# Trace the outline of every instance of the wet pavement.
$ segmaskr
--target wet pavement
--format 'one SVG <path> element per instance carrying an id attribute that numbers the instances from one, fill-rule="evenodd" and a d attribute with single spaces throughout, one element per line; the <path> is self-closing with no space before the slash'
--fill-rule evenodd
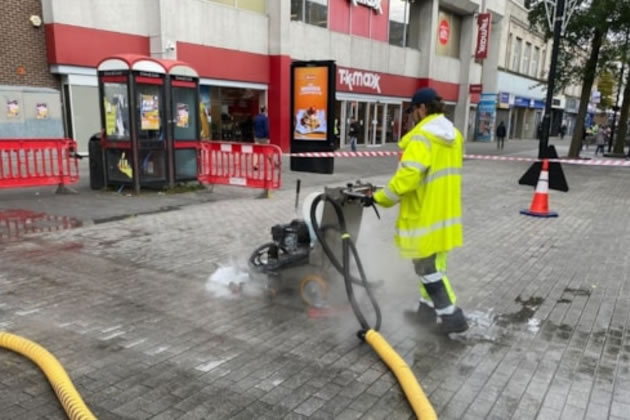
<path id="1" fill-rule="evenodd" d="M 395 380 L 370 348 L 356 339 L 357 323 L 348 309 L 338 279 L 329 278 L 331 311 L 309 311 L 301 301 L 298 290 L 301 273 L 284 276 L 279 292 L 270 297 L 262 280 L 242 280 L 244 288 L 230 288 L 230 276 L 240 280 L 239 269 L 256 246 L 267 241 L 272 224 L 289 222 L 295 215 L 290 183 L 270 200 L 254 200 L 250 192 L 205 202 L 171 204 L 166 213 L 143 207 L 144 216 L 118 218 L 54 232 L 31 234 L 0 245 L 0 328 L 34 339 L 52 351 L 65 366 L 81 394 L 99 418 L 200 418 L 326 418 L 405 419 L 413 416 Z M 625 168 L 564 167 L 572 191 L 551 194 L 551 208 L 561 215 L 555 220 L 531 219 L 517 213 L 531 202 L 532 189 L 516 185 L 526 163 L 467 161 L 464 169 L 465 247 L 452 253 L 449 263 L 449 276 L 472 327 L 466 334 L 450 338 L 438 335 L 409 315 L 417 303 L 417 281 L 411 265 L 399 259 L 390 239 L 396 211 L 383 211 L 381 220 L 366 212 L 358 246 L 371 279 L 385 282 L 376 294 L 383 311 L 383 334 L 411 366 L 442 419 L 623 419 L 630 410 L 630 289 L 629 223 L 630 175 Z M 26 359 L 0 351 L 0 405 L 3 418 L 63 418 L 63 414 L 43 376 Z M 368 173 L 372 181 L 382 184 L 395 161 L 368 160 L 350 165 L 334 177 L 308 178 L 303 196 L 319 189 L 320 180 L 354 179 Z M 220 268 L 232 267 L 225 277 L 211 276 Z"/>

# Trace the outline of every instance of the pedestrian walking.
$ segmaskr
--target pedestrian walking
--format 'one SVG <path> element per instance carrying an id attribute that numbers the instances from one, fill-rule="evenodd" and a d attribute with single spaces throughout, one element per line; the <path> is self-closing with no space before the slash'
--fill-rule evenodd
<path id="1" fill-rule="evenodd" d="M 357 138 L 360 128 L 360 126 L 357 119 L 353 119 L 350 125 L 350 129 L 349 132 L 351 151 L 354 151 L 353 152 L 357 150 Z"/>
<path id="2" fill-rule="evenodd" d="M 264 106 L 260 108 L 260 112 L 254 119 L 254 139 L 256 144 L 269 144 L 269 127 L 268 118 L 266 114 L 266 109 Z M 253 160 L 253 166 L 256 171 L 258 168 L 258 155 L 254 153 Z"/>
<path id="3" fill-rule="evenodd" d="M 499 150 L 503 150 L 504 148 L 505 139 L 506 135 L 506 128 L 505 124 L 502 120 L 496 130 L 497 142 L 497 149 Z"/>
<path id="4" fill-rule="evenodd" d="M 567 129 L 566 125 L 563 124 L 560 128 L 560 139 L 563 140 L 565 135 L 566 135 Z"/>
<path id="5" fill-rule="evenodd" d="M 596 157 L 601 150 L 602 155 L 604 154 L 604 150 L 606 142 L 606 130 L 602 128 L 597 131 L 597 133 L 595 138 L 596 146 L 595 155 Z"/>
<path id="6" fill-rule="evenodd" d="M 395 241 L 403 258 L 412 260 L 417 274 L 420 278 L 420 304 L 418 310 L 419 318 L 425 322 L 441 320 L 440 327 L 444 333 L 459 333 L 469 328 L 462 310 L 455 305 L 455 295 L 446 273 L 448 252 L 462 245 L 461 181 L 463 154 L 463 136 L 444 115 L 445 106 L 441 98 L 434 89 L 424 88 L 417 91 L 411 100 L 410 115 L 417 124 L 398 144 L 403 152 L 398 169 L 385 188 L 376 192 L 373 201 L 384 207 L 391 207 L 400 202 L 399 215 L 396 224 Z"/>

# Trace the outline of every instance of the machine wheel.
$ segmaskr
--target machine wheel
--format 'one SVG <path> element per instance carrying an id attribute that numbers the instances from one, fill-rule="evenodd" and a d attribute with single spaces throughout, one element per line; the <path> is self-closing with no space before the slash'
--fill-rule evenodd
<path id="1" fill-rule="evenodd" d="M 328 289 L 328 284 L 322 277 L 316 274 L 309 274 L 302 279 L 300 285 L 300 295 L 305 304 L 312 307 L 321 307 L 327 299 Z"/>
<path id="2" fill-rule="evenodd" d="M 274 242 L 269 242 L 259 247 L 254 251 L 250 257 L 249 262 L 250 266 L 260 272 L 265 272 L 269 267 L 270 260 L 269 257 L 269 253 L 270 249 L 276 248 L 278 255 L 285 255 L 286 251 L 282 248 L 277 246 Z"/>

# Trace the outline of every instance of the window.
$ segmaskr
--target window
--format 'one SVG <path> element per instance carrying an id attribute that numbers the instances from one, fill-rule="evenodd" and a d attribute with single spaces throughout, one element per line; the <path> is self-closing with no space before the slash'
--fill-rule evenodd
<path id="1" fill-rule="evenodd" d="M 119 83 L 110 83 L 106 82 L 104 85 L 104 111 L 106 134 L 108 140 L 129 140 L 129 108 L 127 84 Z"/>
<path id="2" fill-rule="evenodd" d="M 327 27 L 328 7 L 328 0 L 291 0 L 291 19 L 297 21 L 302 21 L 306 23 L 325 28 Z"/>
<path id="3" fill-rule="evenodd" d="M 410 6 L 408 1 L 402 0 L 392 0 L 390 5 L 389 28 L 389 43 L 393 45 L 405 47 L 409 46 L 409 12 Z"/>
<path id="4" fill-rule="evenodd" d="M 508 40 L 506 48 L 505 63 L 505 68 L 508 69 L 510 68 L 510 61 L 512 48 L 513 42 L 513 37 L 511 33 L 508 36 Z"/>
<path id="5" fill-rule="evenodd" d="M 530 66 L 529 68 L 530 63 L 531 49 L 532 46 L 528 41 L 525 45 L 524 55 L 522 61 L 522 68 L 521 72 L 524 74 L 529 74 L 530 70 Z"/>
<path id="6" fill-rule="evenodd" d="M 541 65 L 540 74 L 540 78 L 544 79 L 546 76 L 546 67 L 545 69 L 546 63 L 546 50 L 544 49 L 542 50 L 541 61 L 542 61 Z"/>
<path id="7" fill-rule="evenodd" d="M 138 139 L 145 141 L 164 141 L 164 126 L 162 117 L 164 108 L 162 90 L 162 86 L 137 83 L 136 88 L 138 95 L 136 106 L 136 119 L 138 126 Z"/>
<path id="8" fill-rule="evenodd" d="M 175 123 L 174 132 L 174 140 L 196 140 L 198 135 L 197 130 L 197 120 L 198 116 L 196 100 L 196 89 L 180 87 L 174 87 L 172 90 L 173 100 L 172 119 Z"/>
<path id="9" fill-rule="evenodd" d="M 219 3 L 235 7 L 241 9 L 249 10 L 261 13 L 266 13 L 266 0 L 209 0 Z"/>
<path id="10" fill-rule="evenodd" d="M 534 47 L 534 51 L 532 59 L 531 68 L 531 73 L 530 73 L 533 77 L 537 77 L 538 75 L 538 67 L 540 52 L 540 48 L 538 47 Z"/>
<path id="11" fill-rule="evenodd" d="M 516 37 L 514 43 L 514 47 L 512 53 L 512 63 L 511 70 L 517 72 L 518 72 L 520 68 L 521 56 L 522 43 L 522 39 Z"/>

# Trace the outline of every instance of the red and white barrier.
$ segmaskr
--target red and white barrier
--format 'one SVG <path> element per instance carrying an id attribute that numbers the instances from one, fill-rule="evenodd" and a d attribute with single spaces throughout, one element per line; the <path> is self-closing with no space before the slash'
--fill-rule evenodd
<path id="1" fill-rule="evenodd" d="M 73 139 L 0 139 L 0 189 L 30 187 L 53 185 L 66 185 L 76 183 L 79 179 L 78 162 L 73 155 L 76 150 L 76 144 Z"/>
<path id="2" fill-rule="evenodd" d="M 210 184 L 217 184 L 239 186 L 251 188 L 261 188 L 267 190 L 278 189 L 281 185 L 281 163 L 282 151 L 278 146 L 274 145 L 249 144 L 211 141 L 204 141 L 199 143 L 199 153 L 198 178 L 200 182 Z"/>
<path id="3" fill-rule="evenodd" d="M 399 157 L 402 152 L 396 151 L 361 151 L 353 152 L 345 151 L 339 152 L 314 152 L 290 154 L 288 156 L 297 157 L 320 158 L 330 157 L 347 158 L 366 158 L 389 157 Z M 556 162 L 575 165 L 598 166 L 630 167 L 630 160 L 604 159 L 594 159 L 590 160 L 578 159 L 549 159 L 549 162 Z M 481 155 L 477 154 L 466 154 L 463 159 L 475 160 L 508 161 L 536 162 L 541 160 L 536 158 L 509 156 Z"/>

